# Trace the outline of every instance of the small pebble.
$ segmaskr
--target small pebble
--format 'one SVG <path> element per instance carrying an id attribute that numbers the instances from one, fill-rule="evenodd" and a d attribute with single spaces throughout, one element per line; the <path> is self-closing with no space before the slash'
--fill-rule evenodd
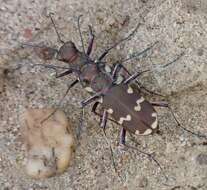
<path id="1" fill-rule="evenodd" d="M 74 151 L 74 141 L 73 137 L 71 133 L 71 126 L 63 112 L 58 110 L 52 115 L 54 109 L 28 109 L 24 115 L 22 130 L 22 136 L 27 148 L 26 173 L 34 178 L 45 178 L 53 176 L 60 173 L 64 172 L 71 163 L 72 155 Z M 43 120 L 49 116 L 50 114 L 51 116 L 42 123 Z"/>

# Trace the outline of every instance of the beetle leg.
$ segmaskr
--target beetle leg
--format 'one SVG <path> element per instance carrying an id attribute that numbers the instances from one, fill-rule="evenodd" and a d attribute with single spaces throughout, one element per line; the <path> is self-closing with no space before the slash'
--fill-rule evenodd
<path id="1" fill-rule="evenodd" d="M 103 128 L 104 132 L 105 130 L 107 121 L 108 115 L 107 109 L 106 111 L 105 109 L 101 120 L 101 122 L 100 127 Z"/>
<path id="2" fill-rule="evenodd" d="M 190 130 L 189 130 L 183 126 L 181 124 L 176 117 L 172 109 L 169 105 L 168 102 L 167 102 L 161 101 L 163 102 L 151 102 L 152 107 L 153 106 L 162 107 L 168 108 L 174 119 L 177 124 L 177 126 L 184 130 L 185 131 L 192 134 L 193 135 L 198 136 L 198 137 L 207 139 L 207 136 L 205 135 L 203 135 L 199 133 L 194 132 Z"/>
<path id="3" fill-rule="evenodd" d="M 89 35 L 90 39 L 89 42 L 89 46 L 88 46 L 86 54 L 89 56 L 92 50 L 93 46 L 94 39 L 94 35 L 92 31 L 92 28 L 89 24 Z"/>
<path id="4" fill-rule="evenodd" d="M 117 77 L 118 72 L 119 73 L 121 69 L 125 69 L 123 70 L 127 69 L 121 64 L 116 64 L 114 67 L 113 71 L 112 72 L 112 78 L 115 80 Z M 127 74 L 128 74 L 128 73 L 127 72 Z"/>
<path id="5" fill-rule="evenodd" d="M 129 40 L 135 33 L 141 24 L 139 23 L 133 31 L 126 37 L 120 40 L 110 47 L 104 51 L 101 55 L 97 60 L 98 60 L 98 62 L 102 60 L 109 52 L 111 50 L 116 47 L 121 43 L 124 41 Z"/>
<path id="6" fill-rule="evenodd" d="M 99 93 L 97 93 L 87 99 L 82 101 L 81 102 L 81 106 L 82 108 L 91 103 L 101 96 L 103 94 Z"/>
<path id="7" fill-rule="evenodd" d="M 59 107 L 60 107 L 64 99 L 67 95 L 70 89 L 76 85 L 79 81 L 80 80 L 76 80 L 74 81 L 68 86 L 67 90 L 62 98 L 59 102 L 57 107 Z M 41 121 L 41 124 L 45 122 L 47 120 L 53 115 L 55 114 L 55 112 L 59 109 L 57 108 L 54 110 L 54 111 Z"/>
<path id="8" fill-rule="evenodd" d="M 164 107 L 169 107 L 169 106 L 168 102 L 164 101 L 160 101 L 162 102 L 151 102 L 149 103 L 153 105 L 151 106 Z"/>
<path id="9" fill-rule="evenodd" d="M 66 71 L 59 74 L 56 72 L 56 76 L 54 77 L 58 78 L 68 75 L 69 75 L 74 72 L 72 71 L 74 70 L 70 69 Z"/>
<path id="10" fill-rule="evenodd" d="M 155 163 L 158 167 L 162 173 L 166 180 L 167 182 L 168 180 L 168 178 L 165 173 L 161 165 L 158 161 L 159 160 L 155 160 L 157 159 L 155 158 L 153 153 L 148 153 L 141 150 L 136 147 L 129 145 L 125 144 L 124 146 L 127 148 L 130 148 L 140 153 L 141 154 L 142 154 L 146 156 L 147 156 L 150 161 L 154 161 Z"/>
<path id="11" fill-rule="evenodd" d="M 125 146 L 126 140 L 126 131 L 122 126 L 120 134 L 120 139 L 119 144 Z"/>
<path id="12" fill-rule="evenodd" d="M 129 145 L 127 145 L 125 140 L 126 138 L 126 131 L 123 127 L 121 130 L 120 136 L 120 140 L 119 142 L 121 146 L 122 147 L 120 147 L 122 151 L 125 148 L 129 148 L 135 150 L 140 153 L 148 157 L 149 160 L 153 160 L 160 169 L 161 170 L 163 174 L 166 179 L 167 180 L 168 180 L 167 175 L 166 177 L 164 170 L 163 172 L 163 168 L 162 168 L 160 163 L 157 161 L 153 155 L 153 154 L 148 153 L 140 150 L 136 147 Z"/>
<path id="13" fill-rule="evenodd" d="M 100 117 L 100 122 L 101 124 L 101 119 L 103 116 L 103 114 L 101 114 L 96 111 L 98 106 L 100 103 L 101 102 L 95 102 L 95 104 L 93 106 L 91 111 L 96 115 Z"/>
<path id="14" fill-rule="evenodd" d="M 140 72 L 139 72 L 132 75 L 127 78 L 124 82 L 124 84 L 128 84 L 133 81 L 136 80 L 137 76 L 138 78 L 142 73 L 147 72 L 150 70 L 145 70 Z"/>
<path id="15" fill-rule="evenodd" d="M 112 73 L 112 76 L 115 81 L 117 75 L 120 71 L 121 69 L 125 70 L 123 71 L 126 72 L 127 76 L 131 76 L 131 74 L 125 66 L 121 64 L 116 64 Z M 146 88 L 136 79 L 135 78 L 135 82 L 140 90 L 142 91 L 142 89 L 149 94 L 155 95 L 159 96 L 164 97 L 163 95 L 156 92 L 154 92 Z"/>
<path id="16" fill-rule="evenodd" d="M 92 112 L 96 115 L 100 117 L 100 123 L 101 121 L 102 116 L 103 118 L 103 114 L 101 113 L 99 113 L 96 111 L 98 106 L 100 103 L 101 102 L 97 102 L 93 105 L 92 110 Z M 107 120 L 109 120 L 119 125 L 120 125 L 118 122 L 113 119 L 108 117 Z"/>
<path id="17" fill-rule="evenodd" d="M 137 81 L 136 82 L 136 83 L 142 92 L 142 88 L 147 94 L 155 95 L 158 96 L 165 97 L 165 96 L 161 94 L 150 90 L 145 87 L 140 83 Z"/>
<path id="18" fill-rule="evenodd" d="M 95 102 L 95 103 L 92 108 L 92 112 L 97 115 L 98 114 L 96 110 L 98 106 L 100 103 L 101 102 Z"/>
<path id="19" fill-rule="evenodd" d="M 122 182 L 123 180 L 121 176 L 120 176 L 116 167 L 116 163 L 115 162 L 113 150 L 110 142 L 107 137 L 105 130 L 103 130 L 103 132 L 105 140 L 109 147 L 111 154 L 111 158 L 115 173 L 116 173 L 121 180 Z"/>

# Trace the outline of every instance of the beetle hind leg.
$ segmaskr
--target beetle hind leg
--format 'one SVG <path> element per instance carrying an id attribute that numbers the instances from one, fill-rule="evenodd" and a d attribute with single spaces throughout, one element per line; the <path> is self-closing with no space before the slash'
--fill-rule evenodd
<path id="1" fill-rule="evenodd" d="M 126 129 L 125 129 L 122 127 L 120 134 L 120 139 L 119 144 L 124 145 L 125 145 L 126 141 Z"/>
<path id="2" fill-rule="evenodd" d="M 167 182 L 168 178 L 165 173 L 161 165 L 155 158 L 153 153 L 148 153 L 140 150 L 136 147 L 129 145 L 126 144 L 126 129 L 122 128 L 121 131 L 120 135 L 120 139 L 119 143 L 120 145 L 121 151 L 128 149 L 132 149 L 138 152 L 139 153 L 144 155 L 148 157 L 147 158 L 151 161 L 154 161 L 155 163 L 158 167 L 162 173 L 166 180 Z"/>
<path id="3" fill-rule="evenodd" d="M 172 109 L 168 103 L 169 102 L 164 102 L 164 101 L 162 102 L 151 102 L 152 107 L 153 106 L 162 107 L 168 108 L 174 119 L 177 124 L 177 126 L 181 128 L 183 130 L 187 132 L 200 138 L 204 138 L 207 139 L 207 136 L 199 133 L 194 132 L 186 128 L 179 122 L 174 113 Z"/>
<path id="4" fill-rule="evenodd" d="M 103 116 L 103 112 L 99 112 L 97 111 L 98 105 L 101 103 L 99 102 L 95 102 L 93 106 L 91 111 L 100 118 L 100 122 L 101 124 L 101 119 Z M 107 120 L 113 121 L 111 122 L 118 124 L 116 125 L 120 125 L 118 122 L 113 119 L 109 117 L 107 117 Z"/>

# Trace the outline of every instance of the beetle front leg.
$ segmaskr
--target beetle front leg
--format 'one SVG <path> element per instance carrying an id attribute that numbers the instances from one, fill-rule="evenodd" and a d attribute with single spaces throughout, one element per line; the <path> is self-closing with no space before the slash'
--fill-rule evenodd
<path id="1" fill-rule="evenodd" d="M 112 77 L 115 81 L 116 80 L 118 73 L 122 71 L 120 70 L 123 69 L 126 74 L 126 75 L 124 74 L 125 77 L 127 75 L 128 77 L 133 75 L 131 75 L 131 74 L 125 66 L 121 64 L 116 64 L 113 71 L 112 72 Z M 142 89 L 149 94 L 155 95 L 159 96 L 164 97 L 163 95 L 156 92 L 154 92 L 150 90 L 145 87 L 136 79 L 135 80 L 136 84 L 137 84 L 139 89 L 142 91 Z"/>
<path id="2" fill-rule="evenodd" d="M 41 124 L 45 122 L 47 120 L 53 115 L 55 114 L 58 109 L 58 107 L 60 107 L 63 101 L 69 92 L 71 88 L 75 86 L 79 81 L 80 80 L 76 80 L 72 82 L 68 87 L 64 95 L 57 105 L 57 109 L 56 107 L 55 110 L 45 118 L 41 121 Z"/>
<path id="3" fill-rule="evenodd" d="M 114 80 L 120 71 L 121 73 L 121 69 L 123 69 L 125 73 L 124 74 L 125 77 L 127 77 L 131 76 L 131 74 L 126 67 L 122 64 L 118 63 L 119 64 L 115 64 L 115 66 L 112 72 L 112 77 Z"/>
<path id="4" fill-rule="evenodd" d="M 142 71 L 134 74 L 135 75 L 131 75 L 129 71 L 121 64 L 116 64 L 112 72 L 112 77 L 114 81 L 115 82 L 119 81 L 119 75 L 117 78 L 118 73 L 122 72 L 121 71 L 121 69 L 123 69 L 125 73 L 124 73 L 124 79 L 126 80 L 123 82 L 127 84 L 133 81 L 133 79 L 134 81 L 135 79 L 137 83 L 139 88 L 139 86 L 138 81 L 136 80 L 137 78 L 139 76 L 143 73 L 149 71 L 149 70 Z M 122 79 L 123 80 L 119 82 L 121 82 L 124 80 Z M 127 77 L 129 78 L 125 79 Z"/>
<path id="5" fill-rule="evenodd" d="M 100 93 L 96 93 L 96 94 L 92 96 L 85 100 L 81 101 L 81 106 L 82 108 L 86 106 L 94 101 L 99 98 L 102 94 Z"/>
<path id="6" fill-rule="evenodd" d="M 132 75 L 127 78 L 124 82 L 124 84 L 128 84 L 135 80 L 137 80 L 135 79 L 141 75 L 141 74 L 149 71 L 150 70 L 146 70 L 139 72 Z"/>
<path id="7" fill-rule="evenodd" d="M 73 70 L 68 70 L 59 74 L 56 72 L 56 76 L 54 77 L 58 78 L 68 75 L 72 74 L 73 72 Z"/>

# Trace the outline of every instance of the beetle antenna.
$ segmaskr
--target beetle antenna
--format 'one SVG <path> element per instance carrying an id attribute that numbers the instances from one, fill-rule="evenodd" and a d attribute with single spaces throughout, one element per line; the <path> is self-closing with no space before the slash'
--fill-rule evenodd
<path id="1" fill-rule="evenodd" d="M 62 40 L 58 31 L 55 23 L 52 17 L 52 15 L 55 15 L 53 13 L 49 13 L 49 17 L 50 17 L 52 23 L 56 33 L 59 41 L 64 44 L 65 42 Z"/>
<path id="2" fill-rule="evenodd" d="M 81 41 L 83 52 L 86 56 L 86 54 L 84 46 L 83 38 L 80 27 L 80 18 L 84 15 L 79 15 L 78 18 L 78 29 Z"/>
<path id="3" fill-rule="evenodd" d="M 142 151 L 135 147 L 130 145 L 124 144 L 124 146 L 127 146 L 125 147 L 130 148 L 137 151 L 142 154 L 148 157 L 148 159 L 154 161 L 155 163 L 158 167 L 158 169 L 159 167 L 161 171 L 167 182 L 168 180 L 168 178 L 163 169 L 161 165 L 155 158 L 153 155 L 154 154 L 147 153 L 143 151 Z"/>

